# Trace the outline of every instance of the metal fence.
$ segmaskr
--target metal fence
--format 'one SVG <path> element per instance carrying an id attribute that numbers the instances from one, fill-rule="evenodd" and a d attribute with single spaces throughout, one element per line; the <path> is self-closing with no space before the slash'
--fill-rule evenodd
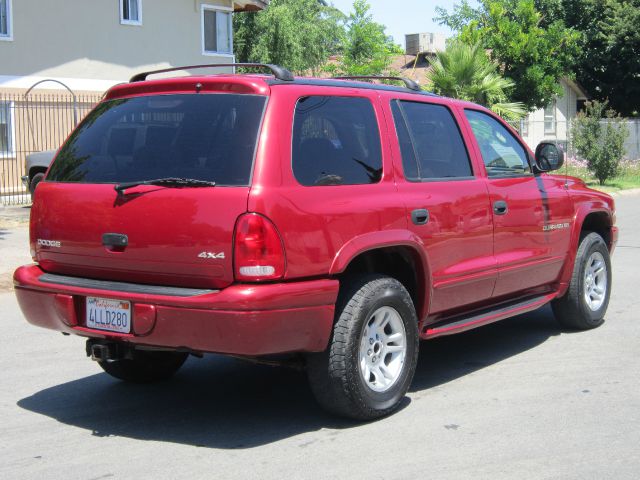
<path id="1" fill-rule="evenodd" d="M 27 188 L 22 184 L 21 177 L 26 174 L 26 156 L 31 153 L 49 150 L 56 150 L 66 138 L 74 127 L 102 98 L 99 94 L 74 96 L 70 94 L 54 93 L 7 94 L 0 93 L 0 203 L 4 205 L 16 205 L 30 203 L 31 199 Z"/>
<path id="2" fill-rule="evenodd" d="M 0 93 L 0 205 L 16 205 L 29 203 L 31 199 L 27 188 L 22 184 L 21 177 L 26 174 L 26 156 L 31 153 L 57 149 L 66 138 L 74 127 L 102 98 L 99 94 L 74 96 L 66 93 L 31 93 L 27 95 Z M 513 124 L 527 143 L 534 151 L 538 143 L 544 140 L 554 140 L 563 145 L 569 159 L 577 157 L 571 142 L 571 121 L 546 122 L 529 119 Z M 626 160 L 640 162 L 640 119 L 627 119 L 626 123 L 629 131 L 629 136 L 625 142 Z"/>
<path id="3" fill-rule="evenodd" d="M 555 122 L 531 120 L 521 120 L 523 121 L 511 123 L 519 132 L 522 137 L 533 151 L 538 144 L 544 140 L 552 140 L 562 145 L 569 159 L 579 157 L 573 146 L 571 134 L 573 125 L 571 121 L 555 121 Z M 630 134 L 624 143 L 625 149 L 624 160 L 635 162 L 640 162 L 640 119 L 627 119 L 624 121 Z"/>

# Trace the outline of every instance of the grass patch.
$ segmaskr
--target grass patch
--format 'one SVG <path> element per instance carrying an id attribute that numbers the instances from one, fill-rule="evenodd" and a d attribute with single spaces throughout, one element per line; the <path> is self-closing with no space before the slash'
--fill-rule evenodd
<path id="1" fill-rule="evenodd" d="M 591 188 L 610 193 L 630 189 L 640 188 L 640 161 L 633 162 L 627 161 L 621 162 L 619 173 L 613 178 L 606 181 L 604 185 L 600 185 L 597 179 L 589 172 L 584 163 L 570 158 L 567 162 L 566 170 L 567 174 L 573 176 L 581 178 Z M 556 173 L 561 174 L 565 174 L 565 166 Z"/>

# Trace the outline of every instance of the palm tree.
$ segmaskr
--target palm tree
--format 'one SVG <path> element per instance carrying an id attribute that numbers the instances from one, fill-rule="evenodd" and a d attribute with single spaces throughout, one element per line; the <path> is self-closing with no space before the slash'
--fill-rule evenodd
<path id="1" fill-rule="evenodd" d="M 457 39 L 448 44 L 445 50 L 437 53 L 434 59 L 430 60 L 431 68 L 427 75 L 429 83 L 429 88 L 437 94 L 469 101 L 483 105 L 492 110 L 499 115 L 509 120 L 516 120 L 527 114 L 526 110 L 522 102 L 507 102 L 507 91 L 515 84 L 511 80 L 501 76 L 498 71 L 498 65 L 491 60 L 480 44 L 468 45 Z"/>

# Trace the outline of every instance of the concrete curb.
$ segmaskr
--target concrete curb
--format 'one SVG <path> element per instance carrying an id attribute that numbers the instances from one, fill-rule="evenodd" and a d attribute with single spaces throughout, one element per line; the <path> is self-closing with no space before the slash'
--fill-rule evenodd
<path id="1" fill-rule="evenodd" d="M 634 188 L 636 189 L 619 190 L 621 191 L 611 192 L 612 193 L 606 192 L 613 196 L 628 196 L 639 195 L 640 193 L 640 188 Z"/>

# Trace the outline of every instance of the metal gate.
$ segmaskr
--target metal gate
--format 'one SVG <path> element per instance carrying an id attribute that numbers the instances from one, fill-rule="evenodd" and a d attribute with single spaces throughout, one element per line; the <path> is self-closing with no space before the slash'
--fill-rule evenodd
<path id="1" fill-rule="evenodd" d="M 80 95 L 76 96 L 70 93 L 39 93 L 27 92 L 27 94 L 0 93 L 0 204 L 5 205 L 17 205 L 30 203 L 31 199 L 27 188 L 22 183 L 21 177 L 26 174 L 26 156 L 35 152 L 58 149 L 74 127 L 101 99 L 101 94 Z"/>

